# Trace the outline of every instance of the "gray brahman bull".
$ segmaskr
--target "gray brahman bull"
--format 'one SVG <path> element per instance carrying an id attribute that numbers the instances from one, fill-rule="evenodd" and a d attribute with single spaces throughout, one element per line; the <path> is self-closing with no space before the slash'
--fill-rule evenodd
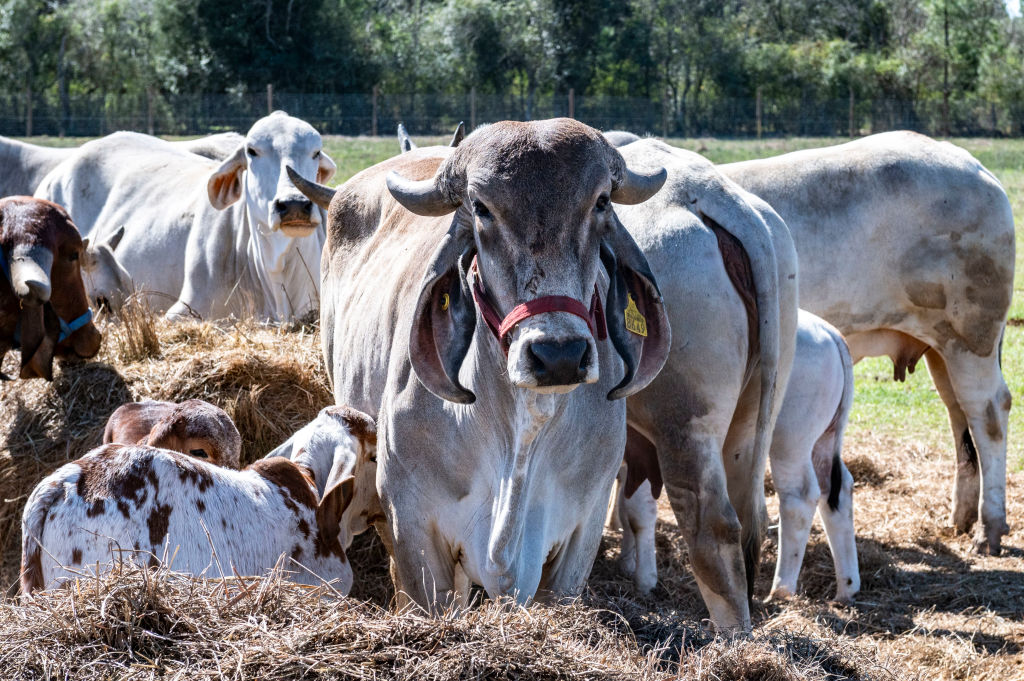
<path id="1" fill-rule="evenodd" d="M 748 598 L 752 593 L 766 517 L 763 483 L 771 433 L 792 364 L 797 320 L 797 257 L 786 225 L 767 204 L 726 179 L 704 158 L 648 138 L 620 148 L 627 165 L 640 171 L 664 167 L 670 176 L 663 191 L 641 205 L 616 207 L 618 215 L 657 273 L 674 333 L 670 359 L 651 385 L 628 400 L 628 423 L 655 445 L 667 494 L 689 549 L 692 569 L 714 624 L 722 628 L 750 629 Z"/>
<path id="2" fill-rule="evenodd" d="M 981 522 L 973 541 L 977 551 L 999 554 L 1002 535 L 1007 532 L 1005 505 L 1007 427 L 1011 398 L 1000 369 L 1000 348 L 1012 292 L 1015 257 L 1014 223 L 1009 202 L 999 181 L 964 149 L 908 131 L 879 134 L 838 146 L 791 153 L 774 158 L 723 165 L 722 172 L 771 204 L 787 222 L 796 244 L 801 268 L 800 305 L 836 325 L 847 339 L 854 361 L 867 356 L 890 356 L 894 361 L 896 378 L 901 381 L 923 355 L 948 412 L 958 452 L 952 522 L 961 532 L 969 532 L 981 512 Z"/>
<path id="3" fill-rule="evenodd" d="M 392 575 L 403 597 L 427 605 L 467 599 L 470 583 L 481 584 L 490 595 L 510 594 L 521 600 L 578 594 L 592 566 L 602 531 L 603 513 L 625 440 L 625 397 L 644 387 L 657 374 L 669 353 L 670 331 L 660 293 L 643 255 L 618 221 L 611 204 L 647 201 L 666 180 L 661 168 L 635 174 L 595 130 L 567 118 L 527 123 L 500 122 L 477 130 L 458 147 L 416 148 L 361 172 L 336 191 L 291 177 L 320 206 L 330 205 L 321 317 L 325 355 L 336 399 L 377 417 L 379 433 L 377 484 L 386 520 L 383 536 L 392 558 Z"/>
<path id="4" fill-rule="evenodd" d="M 84 233 L 101 243 L 124 226 L 126 231 L 117 248 L 117 259 L 140 289 L 148 292 L 149 305 L 173 318 L 251 314 L 267 320 L 286 320 L 316 309 L 319 298 L 318 264 L 324 237 L 322 213 L 294 188 L 283 171 L 287 163 L 304 175 L 325 182 L 335 173 L 335 163 L 323 152 L 321 137 L 309 124 L 278 111 L 256 122 L 232 154 L 219 164 L 151 136 L 122 132 L 86 144 L 47 175 L 35 194 L 65 205 Z"/>

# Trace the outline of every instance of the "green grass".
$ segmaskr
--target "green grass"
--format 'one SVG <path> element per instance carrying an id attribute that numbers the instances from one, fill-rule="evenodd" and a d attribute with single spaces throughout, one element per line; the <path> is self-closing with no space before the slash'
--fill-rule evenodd
<path id="1" fill-rule="evenodd" d="M 952 443 L 945 409 L 932 385 L 923 361 L 904 384 L 892 379 L 892 365 L 888 359 L 875 358 L 863 361 L 856 366 L 857 393 L 849 433 L 853 440 L 876 436 L 913 440 L 931 447 L 945 448 L 952 454 Z M 702 153 L 717 164 L 771 156 L 796 150 L 839 143 L 846 140 L 826 138 L 801 138 L 754 140 L 701 139 L 669 139 L 674 145 Z M 1015 216 L 1024 216 L 1024 140 L 965 139 L 951 140 L 972 153 L 999 178 L 1008 193 Z M 325 136 L 325 148 L 339 166 L 332 184 L 340 184 L 361 170 L 398 153 L 397 137 L 390 135 L 381 138 Z M 1016 401 L 1024 392 L 1024 327 L 1009 327 L 1004 344 L 1003 356 L 1006 378 Z M 1011 414 L 1008 462 L 1012 470 L 1024 469 L 1024 409 L 1018 406 Z M 1010 313 L 1011 320 L 1024 321 L 1024 249 L 1018 249 L 1014 290 Z M 64 146 L 79 144 L 85 140 L 74 138 L 34 138 L 31 142 Z M 415 137 L 418 145 L 448 144 L 450 137 Z M 1024 225 L 1019 218 L 1017 224 L 1018 241 Z"/>

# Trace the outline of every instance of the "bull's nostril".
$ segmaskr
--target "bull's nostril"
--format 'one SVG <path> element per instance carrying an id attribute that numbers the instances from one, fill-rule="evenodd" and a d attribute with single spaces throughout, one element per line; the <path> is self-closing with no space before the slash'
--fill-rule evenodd
<path id="1" fill-rule="evenodd" d="M 528 350 L 539 385 L 545 386 L 577 384 L 585 380 L 589 351 L 589 345 L 586 340 L 574 340 L 563 342 L 534 342 L 529 345 Z"/>
<path id="2" fill-rule="evenodd" d="M 308 216 L 312 210 L 312 202 L 307 199 L 288 199 L 286 200 L 275 200 L 273 203 L 273 208 L 275 212 L 283 216 L 293 215 L 294 216 L 299 215 Z"/>

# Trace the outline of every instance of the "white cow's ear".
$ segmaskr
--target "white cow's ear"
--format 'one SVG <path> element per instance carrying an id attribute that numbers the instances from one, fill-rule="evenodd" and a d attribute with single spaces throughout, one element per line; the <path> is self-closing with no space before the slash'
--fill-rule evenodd
<path id="1" fill-rule="evenodd" d="M 210 202 L 217 210 L 223 210 L 240 199 L 242 195 L 242 176 L 247 167 L 247 163 L 244 144 L 238 147 L 235 152 L 218 167 L 209 178 L 207 187 Z"/>
<path id="2" fill-rule="evenodd" d="M 326 152 L 321 150 L 319 157 L 319 163 L 316 181 L 320 184 L 325 184 L 333 178 L 337 168 L 335 162 L 330 158 Z"/>

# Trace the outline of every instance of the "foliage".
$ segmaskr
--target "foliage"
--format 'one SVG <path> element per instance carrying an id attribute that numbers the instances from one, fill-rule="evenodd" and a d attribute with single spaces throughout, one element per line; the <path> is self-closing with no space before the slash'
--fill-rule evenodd
<path id="1" fill-rule="evenodd" d="M 637 97 L 664 103 L 666 122 L 677 134 L 699 129 L 702 113 L 731 99 L 753 99 L 758 93 L 782 106 L 812 107 L 826 101 L 900 99 L 924 104 L 942 102 L 943 117 L 960 115 L 949 104 L 979 96 L 1001 107 L 1007 119 L 993 127 L 1019 135 L 1024 125 L 1024 42 L 1021 18 L 1011 18 L 1000 0 L 418 0 L 4 0 L 0 4 L 0 67 L 6 94 L 37 95 L 64 106 L 73 94 L 164 96 L 213 92 L 259 95 L 269 83 L 280 93 L 366 93 L 376 86 L 385 94 L 460 94 L 468 92 L 515 97 L 528 117 L 540 97 L 567 93 Z"/>

